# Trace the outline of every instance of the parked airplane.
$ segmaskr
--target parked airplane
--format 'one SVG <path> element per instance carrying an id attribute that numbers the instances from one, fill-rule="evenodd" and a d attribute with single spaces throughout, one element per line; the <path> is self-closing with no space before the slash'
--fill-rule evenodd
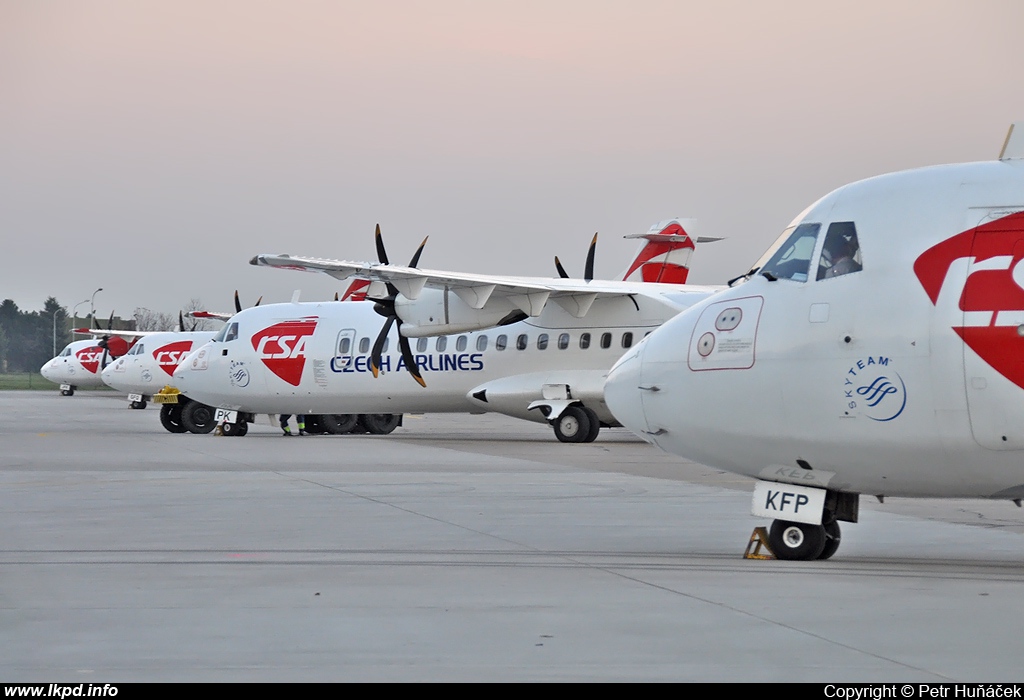
<path id="1" fill-rule="evenodd" d="M 811 560 L 831 557 L 841 542 L 838 521 L 858 522 L 859 495 L 1007 499 L 1020 505 L 1024 494 L 1024 361 L 1024 129 L 1020 123 L 1009 133 L 998 161 L 940 166 L 889 174 L 846 185 L 814 203 L 792 222 L 740 283 L 687 309 L 622 357 L 612 370 L 604 391 L 609 407 L 622 424 L 668 452 L 754 478 L 753 514 L 774 518 L 768 543 L 779 558 Z"/>
<path id="2" fill-rule="evenodd" d="M 114 331 L 107 329 L 73 329 L 74 334 L 90 334 L 98 337 L 85 340 L 72 341 L 56 356 L 44 364 L 40 370 L 41 375 L 48 380 L 59 385 L 62 396 L 72 396 L 78 387 L 104 387 L 101 372 L 111 358 L 120 357 L 128 351 L 138 334 L 131 332 Z M 111 325 L 114 318 L 111 314 Z"/>
<path id="3" fill-rule="evenodd" d="M 566 443 L 595 440 L 601 426 L 618 425 L 602 400 L 603 379 L 615 359 L 635 342 L 682 309 L 711 294 L 716 288 L 683 285 L 695 242 L 677 219 L 660 223 L 641 236 L 645 243 L 625 276 L 638 275 L 645 281 L 594 281 L 591 251 L 584 279 L 503 277 L 434 271 L 417 268 L 422 244 L 408 267 L 389 265 L 378 230 L 379 265 L 286 256 L 256 256 L 252 264 L 327 273 L 341 280 L 352 276 L 372 281 L 367 296 L 377 303 L 291 303 L 248 309 L 234 316 L 213 342 L 194 353 L 175 372 L 174 383 L 189 399 L 224 410 L 225 432 L 236 435 L 256 413 L 328 414 L 379 414 L 398 421 L 403 412 L 481 412 L 492 410 L 552 425 L 557 437 Z"/>

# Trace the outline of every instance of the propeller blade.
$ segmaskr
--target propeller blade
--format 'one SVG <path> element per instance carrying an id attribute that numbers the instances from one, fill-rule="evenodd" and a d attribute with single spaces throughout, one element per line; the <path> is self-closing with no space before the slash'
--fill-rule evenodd
<path id="1" fill-rule="evenodd" d="M 179 331 L 183 332 L 185 331 L 182 311 L 179 310 Z"/>
<path id="2" fill-rule="evenodd" d="M 262 300 L 262 294 L 258 299 L 256 303 L 255 302 L 254 307 L 258 307 L 260 304 Z"/>
<path id="3" fill-rule="evenodd" d="M 557 255 L 554 259 L 555 263 L 556 269 L 558 273 L 561 278 L 569 278 L 569 276 L 560 262 L 560 261 Z"/>
<path id="4" fill-rule="evenodd" d="M 377 224 L 375 231 L 375 243 L 379 262 L 383 264 L 389 264 L 388 257 L 385 249 L 379 224 Z"/>
<path id="5" fill-rule="evenodd" d="M 101 371 L 107 367 L 108 353 L 107 345 L 104 342 L 103 346 L 104 350 L 102 356 L 100 366 Z"/>
<path id="6" fill-rule="evenodd" d="M 336 290 L 334 297 L 334 301 L 339 301 L 339 294 Z"/>
<path id="7" fill-rule="evenodd" d="M 110 331 L 112 330 L 112 327 L 114 315 L 114 311 L 112 310 L 111 314 L 108 321 L 108 326 L 107 330 Z"/>
<path id="8" fill-rule="evenodd" d="M 378 377 L 381 360 L 381 353 L 391 327 L 396 319 L 393 315 L 388 317 L 372 348 L 370 361 L 371 371 L 374 377 Z"/>
<path id="9" fill-rule="evenodd" d="M 598 234 L 595 233 L 589 248 L 586 260 L 584 276 L 585 281 L 590 282 L 594 277 L 594 262 L 596 246 Z"/>
<path id="10" fill-rule="evenodd" d="M 429 237 L 425 237 L 417 249 L 409 264 L 409 267 L 416 268 L 418 264 L 421 254 Z"/>
<path id="11" fill-rule="evenodd" d="M 417 362 L 410 345 L 409 339 L 401 334 L 401 322 L 399 321 L 398 329 L 399 343 L 406 368 L 415 380 L 424 388 L 426 388 L 426 384 L 419 371 Z"/>
<path id="12" fill-rule="evenodd" d="M 234 295 L 234 302 L 235 308 L 237 313 L 241 312 L 242 310 L 239 297 L 238 290 L 235 290 Z"/>

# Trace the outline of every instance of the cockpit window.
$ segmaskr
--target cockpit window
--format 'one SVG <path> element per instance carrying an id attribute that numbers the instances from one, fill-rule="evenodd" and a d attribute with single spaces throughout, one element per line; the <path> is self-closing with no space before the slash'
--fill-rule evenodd
<path id="1" fill-rule="evenodd" d="M 223 342 L 229 342 L 234 340 L 238 338 L 238 323 L 237 322 L 233 323 L 229 323 L 227 327 L 228 329 Z"/>
<path id="2" fill-rule="evenodd" d="M 127 354 L 130 355 L 139 355 L 144 353 L 144 345 L 141 343 L 136 343 Z"/>
<path id="3" fill-rule="evenodd" d="M 785 279 L 801 282 L 807 282 L 811 260 L 821 225 L 817 223 L 804 223 L 793 229 L 787 229 L 765 255 L 775 252 L 757 271 L 770 280 Z"/>
<path id="4" fill-rule="evenodd" d="M 226 325 L 212 338 L 212 342 L 223 342 L 226 335 L 229 329 L 229 325 Z"/>
<path id="5" fill-rule="evenodd" d="M 70 356 L 71 352 L 71 345 L 67 345 L 60 354 L 59 356 L 62 357 L 66 357 Z"/>
<path id="6" fill-rule="evenodd" d="M 828 227 L 818 267 L 817 280 L 826 279 L 841 276 L 862 270 L 862 258 L 854 222 L 834 222 Z"/>

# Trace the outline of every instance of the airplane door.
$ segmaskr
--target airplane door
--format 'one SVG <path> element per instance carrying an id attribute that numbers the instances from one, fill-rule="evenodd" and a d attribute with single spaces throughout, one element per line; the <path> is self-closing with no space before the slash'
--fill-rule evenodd
<path id="1" fill-rule="evenodd" d="M 334 373 L 343 372 L 350 367 L 353 362 L 356 332 L 355 329 L 342 329 L 338 334 L 335 346 L 334 356 L 331 362 L 331 368 Z"/>
<path id="2" fill-rule="evenodd" d="M 956 329 L 962 339 L 967 403 L 973 437 L 980 446 L 996 450 L 1024 450 L 1024 212 L 1021 207 L 974 211 L 975 228 L 968 271 L 960 304 L 963 314 L 963 327 Z"/>

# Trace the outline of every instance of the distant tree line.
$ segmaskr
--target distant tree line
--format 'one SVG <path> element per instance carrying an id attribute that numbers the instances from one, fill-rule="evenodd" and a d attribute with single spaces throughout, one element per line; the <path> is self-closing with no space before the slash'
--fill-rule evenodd
<path id="1" fill-rule="evenodd" d="M 0 372 L 35 372 L 54 355 L 54 344 L 59 352 L 71 339 L 67 311 L 53 296 L 45 300 L 43 311 L 22 312 L 13 300 L 7 299 L 0 303 Z"/>
<path id="2" fill-rule="evenodd" d="M 7 299 L 0 303 L 0 373 L 37 372 L 44 364 L 73 340 L 88 339 L 83 335 L 72 337 L 71 320 L 66 309 L 53 296 L 45 300 L 43 311 L 21 311 L 13 300 Z M 78 319 L 78 326 L 90 326 L 105 329 L 109 326 L 115 330 L 138 330 L 153 331 L 178 329 L 178 315 L 155 312 L 141 307 L 135 310 L 132 319 L 108 318 L 98 318 L 93 321 L 87 317 Z M 213 327 L 209 321 L 185 319 L 185 330 L 207 330 Z M 191 299 L 185 307 L 185 311 L 205 309 L 199 299 Z"/>

